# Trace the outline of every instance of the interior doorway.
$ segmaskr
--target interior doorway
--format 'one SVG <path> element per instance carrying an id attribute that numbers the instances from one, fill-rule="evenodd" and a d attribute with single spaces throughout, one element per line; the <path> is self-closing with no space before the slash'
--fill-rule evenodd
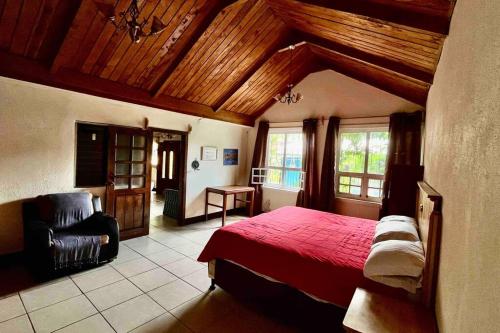
<path id="1" fill-rule="evenodd" d="M 157 227 L 177 225 L 183 225 L 185 217 L 185 204 L 187 152 L 187 132 L 158 129 L 154 128 L 152 131 L 153 142 L 152 147 L 151 180 L 151 225 Z"/>

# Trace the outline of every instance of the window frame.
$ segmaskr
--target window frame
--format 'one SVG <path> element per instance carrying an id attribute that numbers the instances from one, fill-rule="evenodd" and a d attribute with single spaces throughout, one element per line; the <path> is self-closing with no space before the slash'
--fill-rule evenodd
<path id="1" fill-rule="evenodd" d="M 389 127 L 388 123 L 383 125 L 369 126 L 340 126 L 339 129 L 336 151 L 335 172 L 335 192 L 337 197 L 341 198 L 345 198 L 371 202 L 381 203 L 383 197 L 368 197 L 369 181 L 371 179 L 381 180 L 381 186 L 380 190 L 383 191 L 383 185 L 385 178 L 385 170 L 383 175 L 368 173 L 369 152 L 370 142 L 370 132 L 389 132 Z M 341 135 L 344 133 L 361 133 L 366 133 L 366 139 L 364 169 L 364 173 L 348 172 L 343 172 L 339 170 L 340 164 Z M 348 193 L 339 192 L 340 186 L 340 177 L 350 177 L 361 178 L 360 195 L 356 195 Z M 387 156 L 386 154 L 385 169 L 387 166 Z"/>
<path id="2" fill-rule="evenodd" d="M 300 182 L 298 187 L 290 187 L 284 185 L 284 181 L 285 171 L 298 171 L 302 173 L 302 168 L 290 168 L 285 166 L 286 162 L 287 140 L 287 134 L 299 134 L 303 135 L 303 131 L 302 127 L 288 127 L 284 128 L 276 127 L 274 128 L 270 128 L 268 133 L 267 138 L 265 161 L 265 169 L 270 170 L 281 170 L 281 175 L 280 184 L 278 185 L 267 182 L 269 171 L 266 175 L 266 180 L 263 184 L 263 187 L 273 189 L 290 191 L 295 192 L 299 192 L 303 186 L 303 175 L 301 174 Z M 268 159 L 270 151 L 270 134 L 285 134 L 284 146 L 283 157 L 283 163 L 282 167 L 270 166 L 268 164 Z M 301 153 L 301 165 L 303 162 L 303 150 Z"/>

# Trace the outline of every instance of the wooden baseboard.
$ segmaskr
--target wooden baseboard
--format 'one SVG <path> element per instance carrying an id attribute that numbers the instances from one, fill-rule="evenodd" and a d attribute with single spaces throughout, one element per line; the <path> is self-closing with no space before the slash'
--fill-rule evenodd
<path id="1" fill-rule="evenodd" d="M 4 267 L 7 266 L 21 262 L 23 262 L 25 258 L 23 250 L 19 252 L 17 252 L 5 254 L 0 255 L 0 267 Z"/>
<path id="2" fill-rule="evenodd" d="M 182 224 L 182 225 L 186 225 L 205 221 L 205 215 L 199 215 L 201 216 L 197 216 L 186 218 Z M 244 207 L 239 207 L 239 208 L 227 210 L 226 215 L 236 214 L 241 215 L 247 214 L 246 213 L 246 208 Z M 222 211 L 218 212 L 208 213 L 208 217 L 209 221 L 211 219 L 218 218 L 222 217 Z"/>

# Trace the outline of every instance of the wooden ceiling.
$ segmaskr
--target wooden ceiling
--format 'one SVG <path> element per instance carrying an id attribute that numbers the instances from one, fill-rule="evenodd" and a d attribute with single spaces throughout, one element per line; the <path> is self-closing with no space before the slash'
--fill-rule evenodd
<path id="1" fill-rule="evenodd" d="M 448 29 L 455 0 L 310 0 L 306 1 L 284 0 L 139 0 L 141 18 L 159 17 L 167 28 L 160 34 L 133 44 L 126 31 L 117 31 L 98 9 L 100 2 L 114 3 L 116 14 L 126 9 L 131 0 L 0 0 L 0 75 L 188 114 L 249 125 L 274 103 L 273 95 L 284 92 L 288 83 L 296 84 L 311 72 L 331 69 L 421 105 L 425 104 Z M 282 51 L 287 45 L 297 44 L 290 67 L 290 51 Z"/>

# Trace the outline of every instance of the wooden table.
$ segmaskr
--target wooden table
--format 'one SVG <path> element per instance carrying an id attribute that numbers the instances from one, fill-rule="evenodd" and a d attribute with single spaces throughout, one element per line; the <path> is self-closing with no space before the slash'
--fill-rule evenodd
<path id="1" fill-rule="evenodd" d="M 205 217 L 208 221 L 208 206 L 212 206 L 222 208 L 222 226 L 226 225 L 225 224 L 227 205 L 227 195 L 234 195 L 234 208 L 236 208 L 236 201 L 243 202 L 249 205 L 249 216 L 252 217 L 253 216 L 254 194 L 255 189 L 252 187 L 232 185 L 231 186 L 209 187 L 206 188 L 205 209 Z M 223 196 L 223 202 L 222 206 L 210 203 L 209 202 L 209 193 L 215 193 Z M 250 193 L 250 200 L 237 199 L 237 194 L 241 193 Z"/>
<path id="2" fill-rule="evenodd" d="M 437 327 L 434 315 L 432 311 L 424 307 L 423 304 L 407 300 L 370 292 L 361 288 L 357 288 L 343 321 L 343 325 L 347 332 L 366 333 L 437 333 Z"/>

